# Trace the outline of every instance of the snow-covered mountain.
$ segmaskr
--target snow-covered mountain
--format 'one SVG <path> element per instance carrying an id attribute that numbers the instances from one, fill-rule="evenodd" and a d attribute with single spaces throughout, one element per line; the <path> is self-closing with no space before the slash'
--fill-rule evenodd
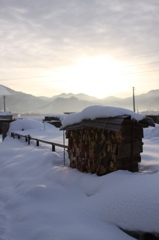
<path id="1" fill-rule="evenodd" d="M 81 93 L 77 94 L 69 93 L 68 94 L 64 93 L 51 97 L 38 97 L 22 92 L 15 91 L 7 87 L 0 85 L 0 87 L 6 90 L 11 95 L 6 95 L 6 109 L 14 113 L 33 113 L 46 114 L 81 111 L 83 109 L 88 106 L 95 105 L 103 105 L 120 107 L 127 108 L 133 111 L 133 106 L 132 97 L 126 98 L 118 98 L 114 96 L 111 96 L 101 99 Z M 159 111 L 158 105 L 159 99 L 159 89 L 155 89 L 157 90 L 152 90 L 147 93 L 135 96 L 136 104 L 136 108 L 139 112 L 146 111 Z M 0 111 L 3 111 L 3 95 L 1 92 L 0 99 Z"/>

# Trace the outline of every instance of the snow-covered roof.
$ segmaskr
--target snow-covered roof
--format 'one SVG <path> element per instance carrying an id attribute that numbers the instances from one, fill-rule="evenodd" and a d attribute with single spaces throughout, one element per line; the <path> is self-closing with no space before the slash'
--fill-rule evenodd
<path id="1" fill-rule="evenodd" d="M 7 116 L 12 115 L 11 112 L 0 112 L 0 116 Z"/>
<path id="2" fill-rule="evenodd" d="M 62 127 L 63 128 L 64 128 L 71 125 L 79 123 L 82 121 L 87 119 L 94 120 L 98 118 L 112 118 L 122 116 L 128 116 L 132 119 L 137 120 L 135 121 L 140 121 L 146 118 L 146 116 L 142 114 L 136 113 L 130 110 L 118 107 L 105 106 L 97 105 L 93 105 L 95 106 L 90 106 L 86 108 L 80 112 L 67 115 L 65 118 L 61 119 Z"/>
<path id="3" fill-rule="evenodd" d="M 63 114 L 48 114 L 46 115 L 45 116 L 45 117 L 52 118 L 56 118 L 60 119 L 62 117 L 67 115 Z"/>

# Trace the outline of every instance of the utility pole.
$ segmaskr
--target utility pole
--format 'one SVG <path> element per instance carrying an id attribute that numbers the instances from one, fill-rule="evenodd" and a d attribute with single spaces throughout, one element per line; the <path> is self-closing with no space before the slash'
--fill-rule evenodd
<path id="1" fill-rule="evenodd" d="M 4 113 L 6 111 L 5 100 L 5 95 L 3 96 L 4 104 Z"/>
<path id="2" fill-rule="evenodd" d="M 135 88 L 133 86 L 133 111 L 135 112 L 136 111 L 135 108 Z"/>

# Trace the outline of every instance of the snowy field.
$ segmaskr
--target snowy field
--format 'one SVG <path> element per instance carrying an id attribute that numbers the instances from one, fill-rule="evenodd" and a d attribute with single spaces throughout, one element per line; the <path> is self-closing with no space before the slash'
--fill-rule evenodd
<path id="1" fill-rule="evenodd" d="M 23 118 L 11 123 L 10 129 L 3 143 L 0 136 L 0 240 L 129 240 L 134 238 L 125 233 L 122 229 L 134 232 L 147 232 L 155 234 L 159 233 L 159 127 L 157 124 L 155 128 L 151 127 L 144 130 L 144 150 L 142 154 L 142 159 L 139 173 L 133 173 L 126 171 L 119 171 L 100 177 L 94 174 L 87 174 L 79 172 L 78 170 L 69 168 L 69 161 L 66 153 L 66 167 L 63 163 L 64 157 L 63 148 L 57 148 L 56 152 L 51 152 L 51 146 L 42 143 L 38 148 L 33 140 L 29 146 L 22 137 L 22 139 L 14 139 L 10 137 L 11 132 L 13 131 L 23 134 L 29 134 L 33 137 L 61 143 L 63 143 L 63 132 L 51 125 L 42 123 L 42 119 L 28 119 Z"/>

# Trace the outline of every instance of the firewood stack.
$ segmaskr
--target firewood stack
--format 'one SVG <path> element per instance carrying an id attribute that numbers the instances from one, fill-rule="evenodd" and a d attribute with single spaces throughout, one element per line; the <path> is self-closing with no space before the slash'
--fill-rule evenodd
<path id="1" fill-rule="evenodd" d="M 119 131 L 112 131 L 105 129 L 90 127 L 86 127 L 82 129 L 66 130 L 66 138 L 68 138 L 68 154 L 70 161 L 70 165 L 72 168 L 76 168 L 83 172 L 91 173 L 95 173 L 100 176 L 120 169 L 127 170 L 134 172 L 138 171 L 138 164 L 141 160 L 140 154 L 142 151 L 142 146 L 143 130 L 142 125 L 135 122 L 128 120 L 124 120 Z"/>

